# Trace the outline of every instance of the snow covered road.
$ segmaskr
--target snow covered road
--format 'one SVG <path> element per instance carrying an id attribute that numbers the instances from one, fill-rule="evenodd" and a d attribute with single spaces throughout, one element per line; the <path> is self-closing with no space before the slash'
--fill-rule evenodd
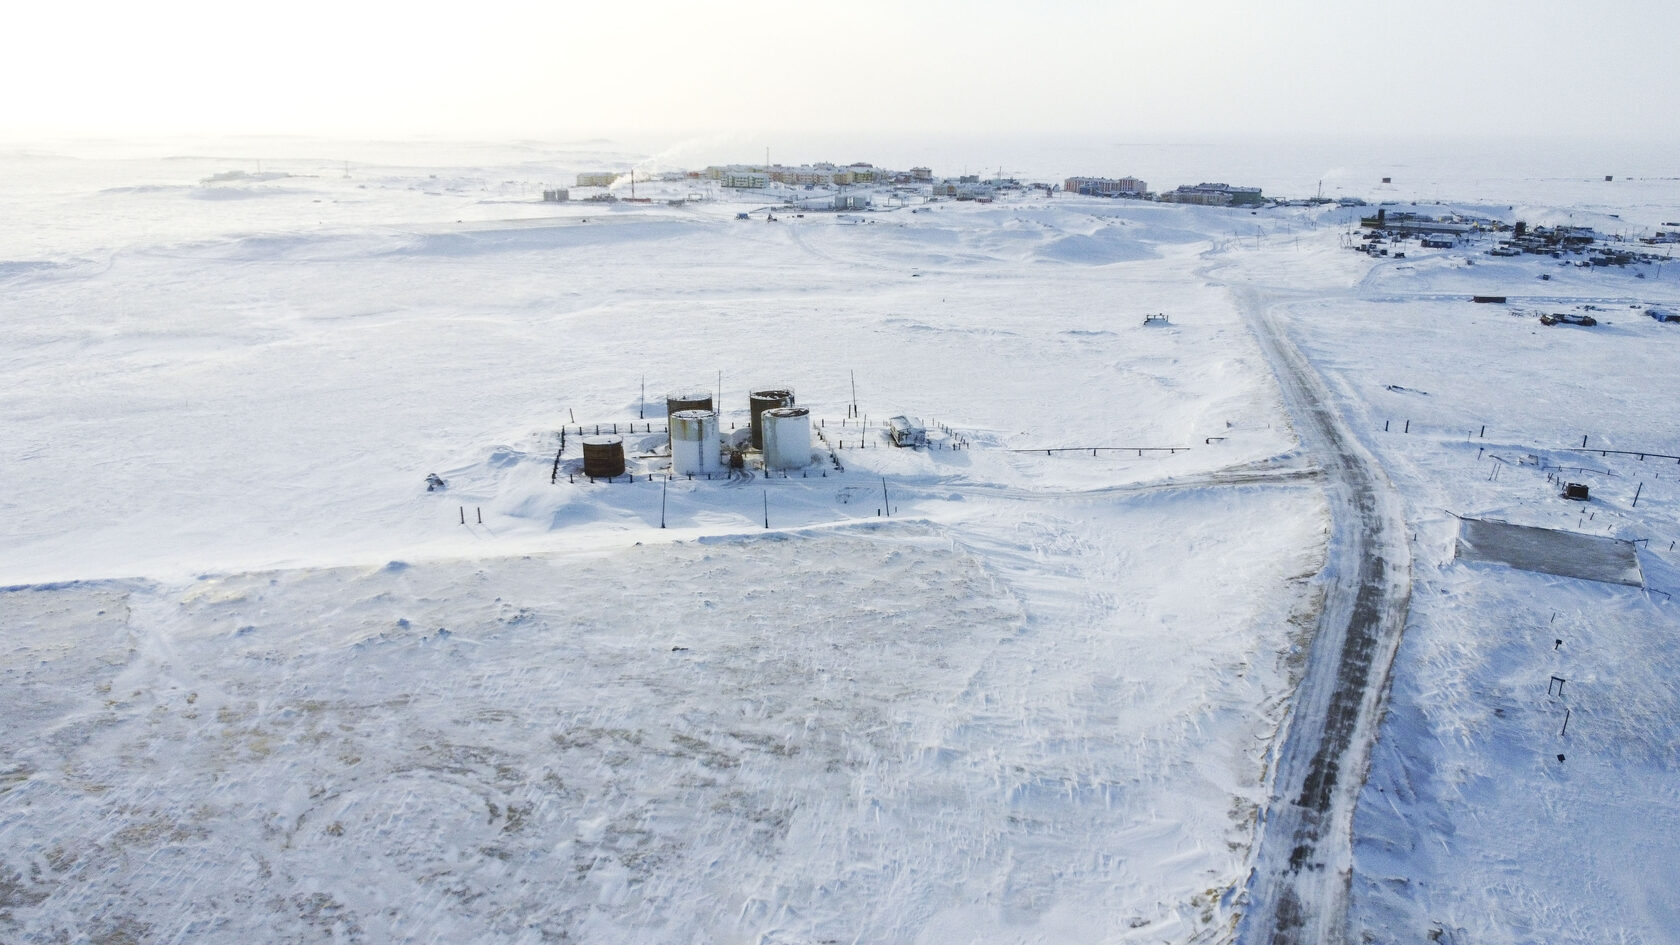
<path id="1" fill-rule="evenodd" d="M 1277 749 L 1270 798 L 1263 818 L 1238 941 L 1249 943 L 1340 943 L 1344 938 L 1352 860 L 1352 818 L 1378 728 L 1390 669 L 1405 624 L 1410 592 L 1410 559 L 1401 504 L 1375 460 L 1347 433 L 1314 369 L 1270 318 L 1267 299 L 1251 288 L 1237 293 L 1272 364 L 1304 447 L 1326 472 L 1334 527 L 1324 579 L 1326 594 L 1307 669 L 1295 695 L 1285 737 Z"/>

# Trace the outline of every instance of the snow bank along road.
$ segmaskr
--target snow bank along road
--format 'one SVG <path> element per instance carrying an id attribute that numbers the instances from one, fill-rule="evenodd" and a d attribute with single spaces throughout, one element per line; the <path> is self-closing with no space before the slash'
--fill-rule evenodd
<path id="1" fill-rule="evenodd" d="M 1263 817 L 1248 891 L 1249 907 L 1239 926 L 1239 942 L 1336 942 L 1344 938 L 1351 867 L 1351 821 L 1376 733 L 1390 669 L 1405 624 L 1410 592 L 1410 560 L 1400 502 L 1371 456 L 1344 430 L 1314 369 L 1268 317 L 1269 301 L 1253 289 L 1237 292 L 1273 367 L 1304 447 L 1319 460 L 1326 473 L 1333 529 L 1326 570 L 1326 597 L 1308 663 L 1274 764 L 1270 801 Z"/>

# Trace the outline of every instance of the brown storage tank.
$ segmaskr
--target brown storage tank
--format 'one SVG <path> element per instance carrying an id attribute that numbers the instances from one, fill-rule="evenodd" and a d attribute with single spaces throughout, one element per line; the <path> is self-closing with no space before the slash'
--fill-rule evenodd
<path id="1" fill-rule="evenodd" d="M 667 410 L 667 420 L 669 424 L 670 415 L 679 411 L 694 410 L 714 410 L 713 396 L 709 390 L 699 389 L 687 389 L 671 392 L 666 395 Z"/>
<path id="2" fill-rule="evenodd" d="M 583 470 L 586 475 L 593 478 L 612 478 L 625 473 L 626 464 L 622 438 L 617 435 L 588 436 L 583 438 Z"/>

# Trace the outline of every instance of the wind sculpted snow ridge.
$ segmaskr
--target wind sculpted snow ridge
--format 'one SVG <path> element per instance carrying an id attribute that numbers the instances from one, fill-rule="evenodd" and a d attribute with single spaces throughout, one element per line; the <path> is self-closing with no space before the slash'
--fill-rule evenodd
<path id="1" fill-rule="evenodd" d="M 1302 442 L 1326 472 L 1334 528 L 1325 575 L 1326 599 L 1308 663 L 1276 758 L 1269 804 L 1263 817 L 1237 941 L 1245 943 L 1336 943 L 1344 940 L 1352 857 L 1352 817 L 1375 740 L 1393 659 L 1405 624 L 1410 592 L 1410 557 L 1400 502 L 1373 458 L 1346 433 L 1312 367 L 1270 321 L 1263 302 L 1252 290 L 1240 293 L 1262 347 L 1272 363 Z"/>

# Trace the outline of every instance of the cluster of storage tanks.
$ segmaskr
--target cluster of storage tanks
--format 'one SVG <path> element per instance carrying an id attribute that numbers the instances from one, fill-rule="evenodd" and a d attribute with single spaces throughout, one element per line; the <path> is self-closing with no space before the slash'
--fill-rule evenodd
<path id="1" fill-rule="evenodd" d="M 775 388 L 752 391 L 749 395 L 751 444 L 761 452 L 765 469 L 792 469 L 807 466 L 811 460 L 811 433 L 809 409 L 795 406 L 792 389 Z M 723 471 L 728 467 L 723 458 L 718 414 L 709 391 L 683 391 L 667 395 L 668 424 L 673 473 L 679 475 L 705 474 Z"/>
<path id="2" fill-rule="evenodd" d="M 702 390 L 685 390 L 666 395 L 672 474 L 686 476 L 726 472 L 730 465 L 723 454 L 719 420 L 711 392 Z M 792 389 L 775 388 L 752 391 L 749 396 L 751 445 L 760 451 L 765 469 L 800 469 L 810 464 L 812 455 L 810 414 L 808 408 L 796 406 Z M 615 435 L 588 436 L 583 439 L 584 474 L 605 479 L 625 473 L 622 439 Z"/>

